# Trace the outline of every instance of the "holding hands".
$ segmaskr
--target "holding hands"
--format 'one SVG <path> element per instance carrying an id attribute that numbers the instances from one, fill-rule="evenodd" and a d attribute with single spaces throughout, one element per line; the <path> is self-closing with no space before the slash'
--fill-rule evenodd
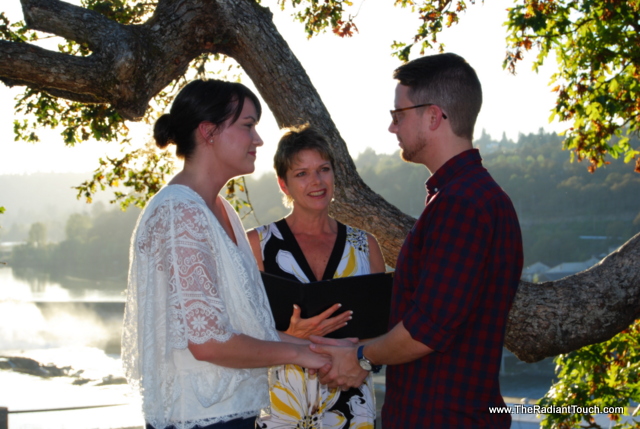
<path id="1" fill-rule="evenodd" d="M 327 370 L 331 368 L 331 364 L 332 360 L 331 356 L 325 353 L 311 351 L 308 345 L 300 344 L 302 345 L 297 345 L 298 353 L 298 357 L 296 360 L 296 364 L 308 369 L 310 374 L 314 374 L 321 369 Z"/>
<path id="2" fill-rule="evenodd" d="M 370 372 L 360 367 L 357 357 L 357 344 L 358 340 L 354 338 L 342 339 L 332 339 L 315 336 L 310 336 L 312 343 L 309 348 L 317 353 L 331 356 L 331 364 L 319 369 L 319 378 L 321 383 L 326 385 L 331 388 L 340 388 L 343 390 L 354 387 L 360 387 Z"/>
<path id="3" fill-rule="evenodd" d="M 311 340 L 312 342 L 305 352 L 301 352 L 301 357 L 305 361 L 300 365 L 310 370 L 311 374 L 318 372 L 320 383 L 332 388 L 339 388 L 343 390 L 347 390 L 352 387 L 359 387 L 370 373 L 360 367 L 356 354 L 358 338 L 334 339 L 324 338 L 325 335 L 345 326 L 352 317 L 352 311 L 346 311 L 334 317 L 329 317 L 342 306 L 340 304 L 336 304 L 319 315 L 306 319 L 300 318 L 301 308 L 295 304 L 289 327 L 285 333 L 294 337 Z"/>

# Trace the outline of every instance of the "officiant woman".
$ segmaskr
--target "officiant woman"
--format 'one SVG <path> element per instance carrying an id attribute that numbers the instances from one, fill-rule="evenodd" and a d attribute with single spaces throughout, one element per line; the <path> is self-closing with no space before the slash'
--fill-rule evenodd
<path id="1" fill-rule="evenodd" d="M 293 363 L 318 369 L 331 361 L 327 357 L 313 354 L 303 340 L 277 332 L 257 267 L 240 220 L 231 205 L 218 194 L 229 179 L 253 172 L 257 151 L 263 143 L 255 128 L 261 116 L 260 103 L 254 94 L 242 84 L 215 80 L 195 80 L 186 85 L 176 97 L 170 111 L 159 118 L 154 129 L 156 144 L 161 148 L 175 143 L 177 155 L 184 159 L 184 169 L 151 199 L 138 220 L 131 246 L 131 261 L 123 337 L 123 361 L 128 381 L 140 390 L 147 428 L 253 429 L 258 413 L 269 405 L 268 366 Z"/>
<path id="2" fill-rule="evenodd" d="M 284 195 L 285 205 L 293 209 L 286 217 L 276 222 L 258 227 L 248 232 L 248 237 L 260 270 L 304 283 L 336 278 L 385 272 L 385 264 L 379 245 L 371 234 L 339 222 L 329 216 L 329 208 L 334 192 L 334 160 L 329 145 L 323 136 L 311 126 L 289 129 L 280 141 L 273 161 L 279 186 Z M 310 376 L 301 366 L 286 365 L 275 372 L 276 380 L 271 389 L 271 417 L 258 420 L 257 426 L 264 429 L 279 428 L 311 427 L 304 424 L 322 421 L 322 428 L 348 428 L 373 427 L 376 414 L 374 386 L 370 375 L 362 386 L 342 392 L 320 385 L 315 375 Z M 346 325 L 351 318 L 359 315 L 346 311 L 337 316 L 329 317 L 341 306 L 337 301 L 333 307 L 313 318 L 300 319 L 300 308 L 294 307 L 289 328 L 285 333 L 304 339 L 312 335 L 323 336 Z"/>

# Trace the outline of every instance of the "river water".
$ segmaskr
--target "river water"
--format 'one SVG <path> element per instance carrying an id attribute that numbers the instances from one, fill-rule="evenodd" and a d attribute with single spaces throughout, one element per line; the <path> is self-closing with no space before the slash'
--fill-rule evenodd
<path id="1" fill-rule="evenodd" d="M 97 282 L 70 278 L 57 282 L 33 275 L 22 277 L 15 276 L 10 267 L 0 267 L 0 366 L 11 357 L 25 357 L 33 359 L 41 364 L 64 368 L 65 377 L 42 377 L 0 368 L 0 406 L 9 408 L 9 429 L 36 429 L 141 428 L 143 424 L 139 406 L 127 385 L 122 383 L 122 373 L 119 344 L 121 333 L 125 283 Z M 503 396 L 510 398 L 540 398 L 550 387 L 553 376 L 553 363 L 547 360 L 537 364 L 523 364 L 505 350 L 501 383 Z M 23 411 L 89 407 L 100 405 L 111 407 L 42 412 L 21 412 Z"/>
<path id="2" fill-rule="evenodd" d="M 66 376 L 44 377 L 9 370 L 0 370 L 0 406 L 9 408 L 9 429 L 46 429 L 127 428 L 141 427 L 143 422 L 139 408 L 127 385 L 123 384 L 119 345 L 125 284 L 84 281 L 77 279 L 66 279 L 62 284 L 33 276 L 18 278 L 14 276 L 11 268 L 3 267 L 0 271 L 0 357 L 0 363 L 12 363 L 11 357 L 28 357 L 44 365 L 62 368 Z M 50 412 L 27 412 L 23 411 L 71 408 L 125 404 L 121 406 Z"/>

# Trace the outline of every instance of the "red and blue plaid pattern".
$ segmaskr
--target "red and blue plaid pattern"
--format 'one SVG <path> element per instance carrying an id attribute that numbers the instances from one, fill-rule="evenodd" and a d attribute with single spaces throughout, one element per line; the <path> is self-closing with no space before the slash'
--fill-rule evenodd
<path id="1" fill-rule="evenodd" d="M 428 194 L 426 207 L 407 237 L 400 252 L 396 267 L 390 327 L 402 322 L 414 339 L 430 347 L 434 352 L 413 362 L 387 367 L 386 393 L 382 416 L 384 429 L 427 428 L 510 428 L 511 419 L 508 414 L 489 414 L 489 406 L 504 406 L 499 386 L 499 374 L 506 321 L 520 279 L 523 261 L 522 241 L 518 219 L 511 201 L 482 165 L 479 152 L 473 148 L 449 160 L 427 181 Z"/>

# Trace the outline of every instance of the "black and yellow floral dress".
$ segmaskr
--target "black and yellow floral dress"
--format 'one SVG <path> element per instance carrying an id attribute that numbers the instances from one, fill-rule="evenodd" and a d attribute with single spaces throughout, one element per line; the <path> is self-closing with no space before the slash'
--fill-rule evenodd
<path id="1" fill-rule="evenodd" d="M 311 376 L 302 368 L 296 365 L 283 365 L 274 371 L 271 391 L 271 415 L 258 420 L 257 427 L 263 429 L 288 428 L 373 429 L 376 415 L 374 385 L 370 374 L 362 386 L 343 392 L 338 389 L 330 389 L 320 384 L 315 376 Z M 322 279 L 316 279 L 295 238 L 284 219 L 280 221 L 255 228 L 259 236 L 265 272 L 306 283 L 327 279 L 369 274 L 370 270 L 368 238 L 365 231 L 338 223 L 338 235 Z"/>

